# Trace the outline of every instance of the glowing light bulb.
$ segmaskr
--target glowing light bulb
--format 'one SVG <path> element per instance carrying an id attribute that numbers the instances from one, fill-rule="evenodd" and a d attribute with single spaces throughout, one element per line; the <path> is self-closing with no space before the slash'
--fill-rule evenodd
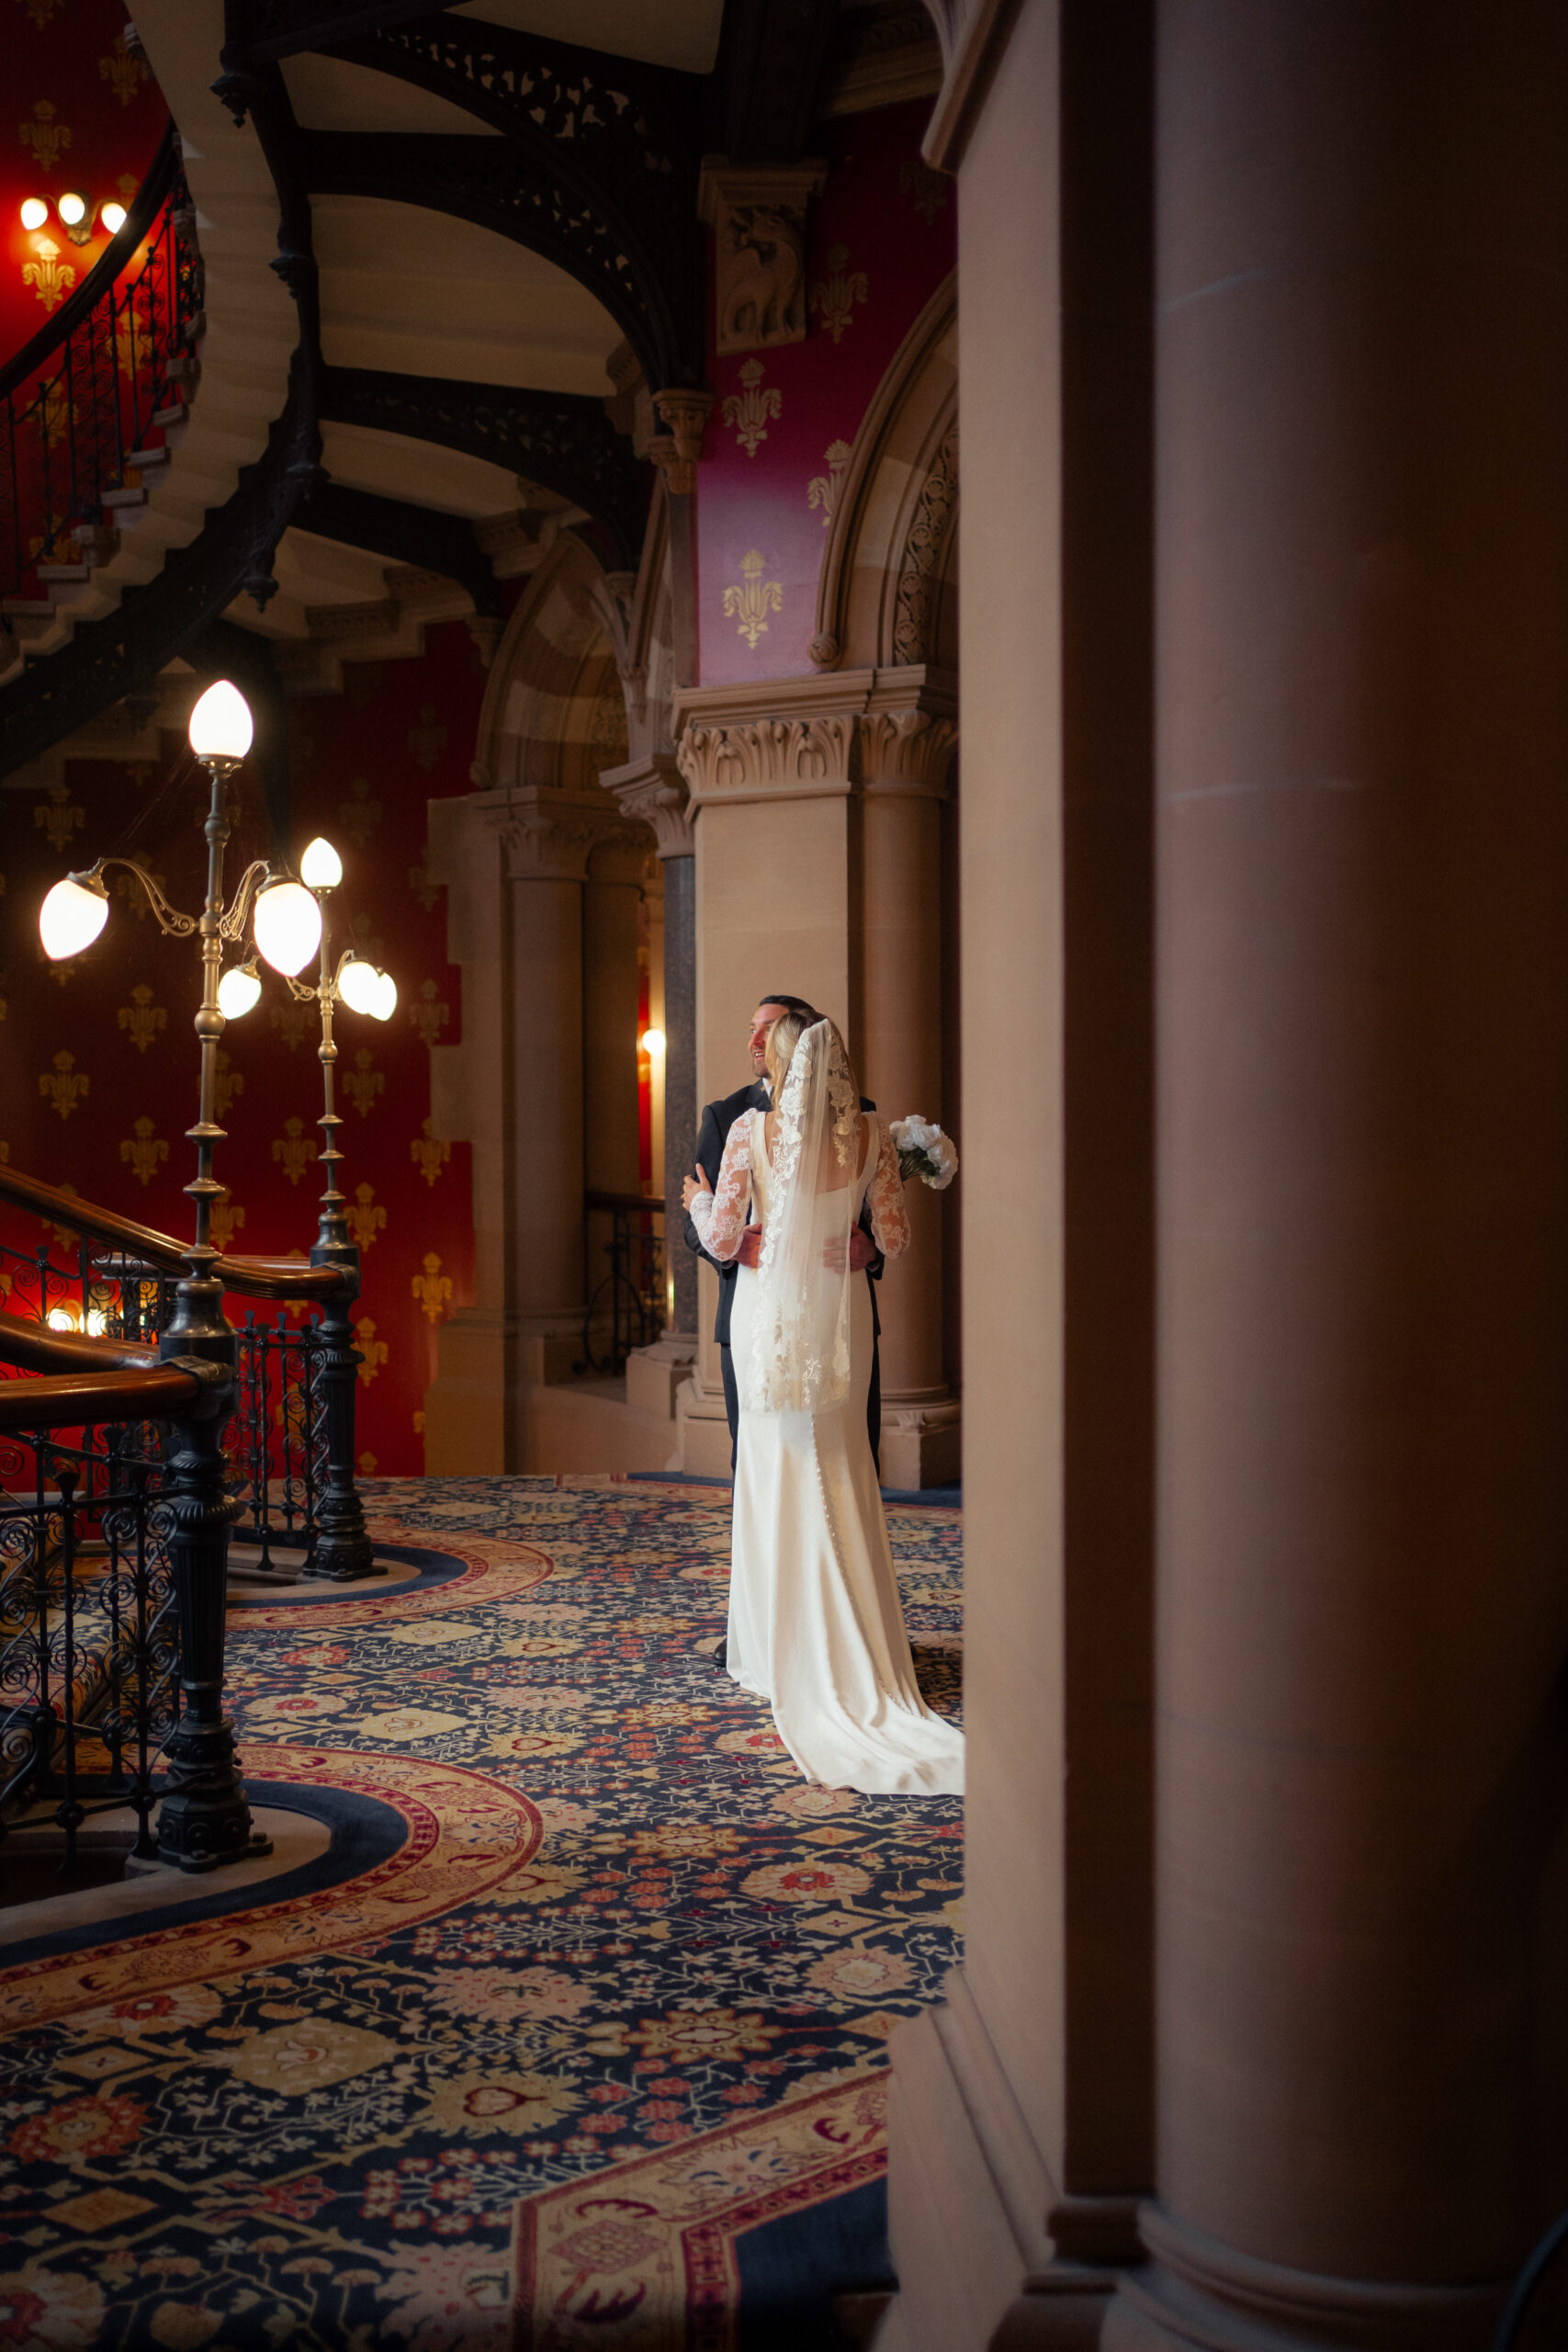
<path id="1" fill-rule="evenodd" d="M 254 1008 L 261 994 L 261 981 L 254 970 L 244 966 L 234 966 L 223 974 L 219 986 L 219 1008 L 228 1021 L 239 1019 Z"/>
<path id="2" fill-rule="evenodd" d="M 85 199 L 78 191 L 66 191 L 58 199 L 58 209 L 61 220 L 68 227 L 77 227 L 86 216 L 88 209 Z"/>
<path id="3" fill-rule="evenodd" d="M 297 975 L 318 951 L 321 934 L 321 914 L 316 898 L 298 881 L 283 880 L 265 886 L 256 900 L 254 920 L 255 946 L 273 968 L 287 976 Z"/>
<path id="4" fill-rule="evenodd" d="M 118 234 L 124 225 L 127 218 L 126 208 L 117 202 L 109 201 L 100 207 L 99 218 L 102 227 L 111 235 Z"/>
<path id="5" fill-rule="evenodd" d="M 43 227 L 48 218 L 48 203 L 40 198 L 31 197 L 23 201 L 20 209 L 20 218 L 23 229 L 31 232 Z"/>
<path id="6" fill-rule="evenodd" d="M 86 1328 L 89 1336 L 101 1337 L 107 1335 L 108 1319 L 107 1312 L 102 1306 L 93 1306 L 88 1312 Z"/>
<path id="7" fill-rule="evenodd" d="M 376 1017 L 380 998 L 380 977 L 376 967 L 364 958 L 353 955 L 344 963 L 339 976 L 338 991 L 344 1001 L 357 1012 Z"/>
<path id="8" fill-rule="evenodd" d="M 658 1058 L 664 1054 L 666 1047 L 665 1035 L 660 1029 L 651 1026 L 642 1033 L 639 1043 L 642 1051 L 649 1055 L 650 1058 Z"/>
<path id="9" fill-rule="evenodd" d="M 343 876 L 342 860 L 333 845 L 321 836 L 310 842 L 300 860 L 300 878 L 306 887 L 313 890 L 333 889 L 341 883 Z"/>
<path id="10" fill-rule="evenodd" d="M 247 753 L 253 741 L 254 727 L 250 707 L 242 693 L 231 682 L 221 679 L 207 689 L 193 707 L 187 730 L 191 749 L 198 759 L 216 758 L 241 760 Z"/>
<path id="11" fill-rule="evenodd" d="M 49 1328 L 57 1331 L 74 1332 L 79 1329 L 76 1309 L 62 1304 L 50 1310 L 48 1317 Z"/>
<path id="12" fill-rule="evenodd" d="M 63 960 L 83 952 L 98 937 L 107 919 L 108 904 L 106 888 L 96 876 L 87 881 L 70 876 L 55 885 L 46 896 L 39 911 L 39 936 L 45 953 L 51 960 Z"/>
<path id="13" fill-rule="evenodd" d="M 396 1009 L 398 995 L 396 983 L 389 973 L 382 972 L 378 975 L 378 999 L 373 1016 L 383 1022 L 389 1020 Z"/>

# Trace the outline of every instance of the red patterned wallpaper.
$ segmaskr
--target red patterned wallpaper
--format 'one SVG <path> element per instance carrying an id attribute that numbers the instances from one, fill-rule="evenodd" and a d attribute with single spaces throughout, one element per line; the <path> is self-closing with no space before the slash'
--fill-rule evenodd
<path id="1" fill-rule="evenodd" d="M 869 401 L 905 334 L 955 261 L 954 182 L 924 165 L 918 150 L 931 106 L 920 100 L 835 122 L 823 141 L 829 178 L 811 211 L 807 249 L 808 330 L 804 343 L 721 359 L 709 343 L 709 380 L 716 394 L 699 478 L 698 507 L 700 666 L 703 684 L 807 673 L 835 458 L 843 463 Z M 726 613 L 726 592 L 752 582 L 767 599 L 753 632 L 746 627 L 747 606 Z"/>
<path id="2" fill-rule="evenodd" d="M 345 666 L 343 695 L 292 704 L 294 849 L 323 832 L 342 854 L 345 880 L 330 903 L 333 938 L 354 940 L 398 979 L 399 1010 L 386 1026 L 343 1009 L 338 1018 L 342 1186 L 364 1251 L 357 1449 L 383 1476 L 423 1470 L 422 1411 L 440 1321 L 473 1295 L 470 1150 L 429 1136 L 429 1044 L 460 1036 L 459 972 L 446 960 L 445 899 L 423 873 L 426 799 L 467 790 L 485 673 L 461 622 L 432 627 L 421 659 Z M 197 1054 L 191 1023 L 199 988 L 192 942 L 162 937 L 129 876 L 100 940 L 72 967 L 47 967 L 36 944 L 37 906 L 60 874 L 122 846 L 159 876 L 175 905 L 194 912 L 204 890 L 206 784 L 177 737 L 164 736 L 163 766 L 73 761 L 53 793 L 0 797 L 0 1146 L 14 1165 L 177 1234 L 193 1229 L 181 1187 L 193 1173 Z M 266 970 L 261 1003 L 224 1035 L 227 1142 L 218 1148 L 214 1173 L 231 1188 L 231 1247 L 242 1253 L 308 1252 L 315 1236 L 321 1096 L 315 1007 L 295 1007 L 279 978 Z M 258 789 L 245 782 L 226 870 L 231 882 L 267 844 Z M 32 1251 L 41 1236 L 38 1221 L 0 1208 L 0 1238 Z"/>
<path id="3" fill-rule="evenodd" d="M 62 300 L 79 286 L 107 242 L 94 215 L 94 234 L 84 245 L 73 245 L 53 212 L 42 230 L 28 232 L 18 213 L 24 198 L 38 194 L 51 203 L 64 189 L 76 188 L 95 200 L 128 201 L 151 164 L 167 119 L 166 107 L 144 62 L 128 55 L 122 40 L 129 12 L 119 0 L 6 0 L 4 51 L 9 107 L 0 121 L 0 357 L 9 358 L 39 332 Z"/>

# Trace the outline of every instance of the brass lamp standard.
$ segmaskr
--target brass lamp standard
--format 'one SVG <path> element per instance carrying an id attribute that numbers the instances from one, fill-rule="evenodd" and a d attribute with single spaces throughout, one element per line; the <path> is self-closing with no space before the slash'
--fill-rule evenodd
<path id="1" fill-rule="evenodd" d="M 336 1172 L 343 1160 L 337 1136 L 344 1121 L 335 1109 L 335 1016 L 339 1002 L 380 1020 L 389 1019 L 397 1003 L 397 989 L 390 977 L 348 948 L 332 967 L 325 903 L 343 878 L 341 858 L 330 843 L 319 837 L 309 844 L 300 860 L 300 881 L 321 908 L 319 979 L 313 987 L 288 974 L 288 990 L 297 1001 L 317 1003 L 321 1025 L 318 1053 L 323 1074 L 322 1149 L 319 1157 L 325 1180 L 310 1264 L 336 1266 L 348 1277 L 339 1294 L 321 1309 L 319 1369 L 326 1423 L 328 1477 L 317 1521 L 317 1543 L 305 1576 L 337 1581 L 355 1580 L 386 1572 L 376 1562 L 355 1479 L 355 1414 L 356 1374 L 362 1359 L 355 1345 L 349 1308 L 359 1293 L 360 1253 L 350 1234 Z M 220 991 L 236 1015 L 251 1008 L 260 992 L 249 964 L 233 967 L 224 976 Z"/>
<path id="2" fill-rule="evenodd" d="M 195 1239 L 183 1252 L 173 1315 L 159 1339 L 159 1356 L 196 1374 L 202 1385 L 201 1402 L 177 1424 L 164 1505 L 180 1629 L 182 1716 L 164 1747 L 169 1772 L 157 1832 L 161 1856 L 194 1871 L 269 1849 L 269 1841 L 254 1832 L 221 1704 L 228 1536 L 233 1509 L 224 1492 L 221 1436 L 237 1399 L 238 1340 L 225 1316 L 209 1235 L 211 1202 L 222 1190 L 211 1178 L 213 1146 L 224 1136 L 214 1117 L 218 1045 L 226 1023 L 218 995 L 224 940 L 239 939 L 256 910 L 257 932 L 276 936 L 281 914 L 301 917 L 291 893 L 320 921 L 313 899 L 288 877 L 271 877 L 263 861 L 247 868 L 231 906 L 222 896 L 223 853 L 230 834 L 225 786 L 248 753 L 253 735 L 250 709 L 235 686 L 221 680 L 202 695 L 190 717 L 190 747 L 209 772 L 208 870 L 204 911 L 195 919 L 172 908 L 151 876 L 130 859 L 109 858 L 53 886 L 40 910 L 39 931 L 46 954 L 55 960 L 79 953 L 102 932 L 109 909 L 102 876 L 108 865 L 125 866 L 141 883 L 164 933 L 199 937 L 203 988 L 195 1023 L 201 1056 L 198 1119 L 187 1135 L 197 1146 L 197 1178 L 184 1189 L 195 1204 Z M 292 967 L 297 970 L 316 948 L 311 935 Z M 265 925 L 259 909 L 272 899 Z"/>

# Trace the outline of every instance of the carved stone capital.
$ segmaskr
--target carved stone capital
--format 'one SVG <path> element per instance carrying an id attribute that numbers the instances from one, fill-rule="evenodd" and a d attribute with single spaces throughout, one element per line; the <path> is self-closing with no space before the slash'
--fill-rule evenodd
<path id="1" fill-rule="evenodd" d="M 779 796 L 794 797 L 847 794 L 851 790 L 855 720 L 852 714 L 839 712 L 808 717 L 773 717 L 730 725 L 689 725 L 682 735 L 677 756 L 695 806 L 716 800 L 734 801 Z"/>
<path id="2" fill-rule="evenodd" d="M 676 696 L 674 717 L 679 766 L 689 788 L 694 812 L 706 805 L 777 797 L 842 796 L 861 789 L 942 796 L 956 733 L 956 707 L 952 679 L 920 665 L 771 681 L 765 689 L 728 687 L 686 689 Z"/>
<path id="3" fill-rule="evenodd" d="M 946 797 L 953 751 L 958 735 L 955 719 L 911 705 L 865 712 L 859 720 L 862 783 L 867 793 L 897 793 Z"/>
<path id="4" fill-rule="evenodd" d="M 586 881 L 592 854 L 601 842 L 623 831 L 614 806 L 536 789 L 488 796 L 480 805 L 481 815 L 493 831 L 505 857 L 507 876 L 511 881 L 550 880 Z"/>
<path id="5" fill-rule="evenodd" d="M 618 768 L 601 771 L 601 784 L 611 792 L 626 816 L 653 828 L 660 859 L 694 855 L 694 841 L 690 797 L 675 753 L 653 753 Z"/>
<path id="6" fill-rule="evenodd" d="M 702 458 L 707 419 L 716 397 L 705 390 L 675 388 L 654 392 L 653 399 L 660 418 L 668 429 L 649 442 L 648 454 L 665 475 L 668 491 L 673 495 L 691 496 L 695 490 L 696 468 Z"/>
<path id="7" fill-rule="evenodd" d="M 816 158 L 793 165 L 732 168 L 726 158 L 714 156 L 704 161 L 699 186 L 699 212 L 716 232 L 716 349 L 723 356 L 804 340 L 806 331 L 805 237 L 807 202 L 826 179 L 826 164 Z"/>
<path id="8" fill-rule="evenodd" d="M 588 876 L 589 883 L 643 888 L 653 861 L 645 827 L 630 821 L 601 835 L 593 843 L 589 856 Z"/>

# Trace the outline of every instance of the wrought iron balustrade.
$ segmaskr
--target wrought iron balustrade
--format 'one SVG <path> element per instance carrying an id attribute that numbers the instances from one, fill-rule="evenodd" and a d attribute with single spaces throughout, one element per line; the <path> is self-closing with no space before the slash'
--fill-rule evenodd
<path id="1" fill-rule="evenodd" d="M 588 1238 L 588 1306 L 583 1328 L 583 1360 L 579 1369 L 619 1374 L 631 1351 L 656 1341 L 664 1327 L 666 1313 L 663 1237 L 664 1204 L 661 1199 L 638 1193 L 590 1190 L 584 1194 Z M 608 1272 L 594 1280 L 603 1259 L 609 1259 Z M 608 1239 L 602 1238 L 608 1219 Z"/>
<path id="2" fill-rule="evenodd" d="M 175 134 L 171 127 L 130 212 L 80 286 L 66 294 L 73 266 L 47 236 L 39 237 L 31 267 L 47 275 L 39 289 L 61 297 L 48 323 L 0 372 L 0 594 L 16 596 L 39 566 L 76 560 L 70 540 L 81 530 L 102 525 L 107 493 L 139 487 L 134 459 L 152 446 L 161 417 L 178 405 L 201 324 L 202 271 Z"/>

